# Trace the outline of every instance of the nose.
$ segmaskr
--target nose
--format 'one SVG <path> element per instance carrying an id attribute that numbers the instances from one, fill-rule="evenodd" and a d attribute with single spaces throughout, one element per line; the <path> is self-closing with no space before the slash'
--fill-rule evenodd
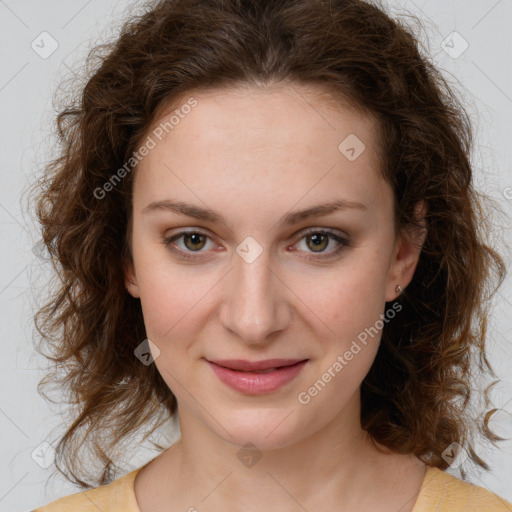
<path id="1" fill-rule="evenodd" d="M 272 334 L 285 329 L 289 324 L 291 316 L 290 307 L 287 301 L 290 291 L 271 267 L 271 262 L 266 250 L 256 260 L 249 263 L 237 254 L 233 254 L 233 263 L 234 267 L 227 277 L 228 281 L 225 285 L 222 305 L 220 311 L 220 323 L 228 330 L 236 334 L 247 343 L 253 345 L 264 345 L 269 343 Z"/>

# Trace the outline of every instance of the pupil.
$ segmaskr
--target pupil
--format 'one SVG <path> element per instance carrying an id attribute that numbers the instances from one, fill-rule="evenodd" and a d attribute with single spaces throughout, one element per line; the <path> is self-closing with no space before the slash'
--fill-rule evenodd
<path id="1" fill-rule="evenodd" d="M 200 239 L 202 235 L 198 233 L 192 233 L 194 234 L 190 234 L 186 235 L 186 240 L 188 240 L 192 242 L 192 245 L 196 246 L 196 245 L 201 243 L 200 240 Z M 197 250 L 197 247 L 193 247 L 191 248 L 196 248 Z"/>
<path id="2" fill-rule="evenodd" d="M 315 235 L 311 235 L 311 239 L 313 242 L 314 246 L 318 248 L 322 243 L 322 240 L 320 239 L 324 238 L 324 243 L 326 238 L 327 238 L 326 235 L 320 234 L 313 234 Z"/>

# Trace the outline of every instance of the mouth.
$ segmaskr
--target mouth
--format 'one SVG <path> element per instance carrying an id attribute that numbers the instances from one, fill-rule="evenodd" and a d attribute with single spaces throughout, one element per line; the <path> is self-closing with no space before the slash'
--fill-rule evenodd
<path id="1" fill-rule="evenodd" d="M 214 373 L 222 383 L 239 392 L 252 395 L 259 395 L 272 392 L 277 390 L 293 380 L 301 371 L 307 363 L 308 359 L 292 359 L 282 360 L 250 361 L 233 360 L 213 361 L 206 360 Z"/>
<path id="2" fill-rule="evenodd" d="M 264 373 L 287 367 L 292 366 L 301 362 L 306 361 L 306 359 L 270 359 L 259 361 L 253 361 L 237 359 L 232 359 L 230 360 L 209 360 L 209 362 L 225 368 L 237 371 L 241 371 L 257 373 Z"/>

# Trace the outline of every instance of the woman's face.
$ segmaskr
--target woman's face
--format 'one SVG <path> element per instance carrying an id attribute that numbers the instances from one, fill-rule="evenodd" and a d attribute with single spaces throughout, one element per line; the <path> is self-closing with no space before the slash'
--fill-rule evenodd
<path id="1" fill-rule="evenodd" d="M 126 287 L 133 296 L 140 298 L 148 338 L 153 344 L 156 367 L 177 398 L 182 430 L 193 423 L 240 447 L 249 441 L 261 449 L 281 448 L 315 433 L 334 421 L 353 421 L 359 407 L 359 388 L 375 357 L 383 324 L 400 315 L 399 307 L 385 317 L 385 302 L 397 298 L 396 285 L 407 286 L 414 272 L 419 252 L 404 239 L 394 239 L 392 189 L 380 176 L 376 126 L 370 118 L 324 102 L 315 88 L 281 86 L 264 92 L 257 89 L 204 91 L 186 96 L 182 102 L 156 120 L 146 139 L 147 153 L 137 167 L 134 184 L 132 237 L 133 265 L 126 268 Z M 219 368 L 208 361 L 231 360 L 262 361 L 276 358 L 306 361 L 291 368 L 257 374 Z M 335 203 L 342 206 L 320 208 Z"/>

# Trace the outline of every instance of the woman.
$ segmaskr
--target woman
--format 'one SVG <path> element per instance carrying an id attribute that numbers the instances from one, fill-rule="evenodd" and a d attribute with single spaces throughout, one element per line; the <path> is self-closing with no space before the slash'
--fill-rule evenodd
<path id="1" fill-rule="evenodd" d="M 92 510 L 132 512 L 246 510 L 331 510 L 350 511 L 511 510 L 511 504 L 495 494 L 443 472 L 471 462 L 489 468 L 473 449 L 473 434 L 496 441 L 487 421 L 476 422 L 467 406 L 475 372 L 489 370 L 485 357 L 487 309 L 484 300 L 500 285 L 505 274 L 503 259 L 486 243 L 482 200 L 473 187 L 470 161 L 471 128 L 464 111 L 436 69 L 421 55 L 416 38 L 378 7 L 360 0 L 325 2 L 314 0 L 169 0 L 150 3 L 146 12 L 125 25 L 117 41 L 108 46 L 74 106 L 59 114 L 62 155 L 51 164 L 39 193 L 38 212 L 44 239 L 63 282 L 37 316 L 36 324 L 56 363 L 67 370 L 66 377 L 48 376 L 41 384 L 58 381 L 68 387 L 75 406 L 73 422 L 58 444 L 56 466 L 68 479 L 89 490 L 54 501 L 37 511 Z M 181 437 L 142 467 L 117 479 L 114 470 L 121 443 L 141 429 L 150 433 L 178 414 Z M 103 467 L 87 476 L 84 457 L 77 454 L 83 440 Z M 472 368 L 471 353 L 481 355 L 480 367 Z"/>

